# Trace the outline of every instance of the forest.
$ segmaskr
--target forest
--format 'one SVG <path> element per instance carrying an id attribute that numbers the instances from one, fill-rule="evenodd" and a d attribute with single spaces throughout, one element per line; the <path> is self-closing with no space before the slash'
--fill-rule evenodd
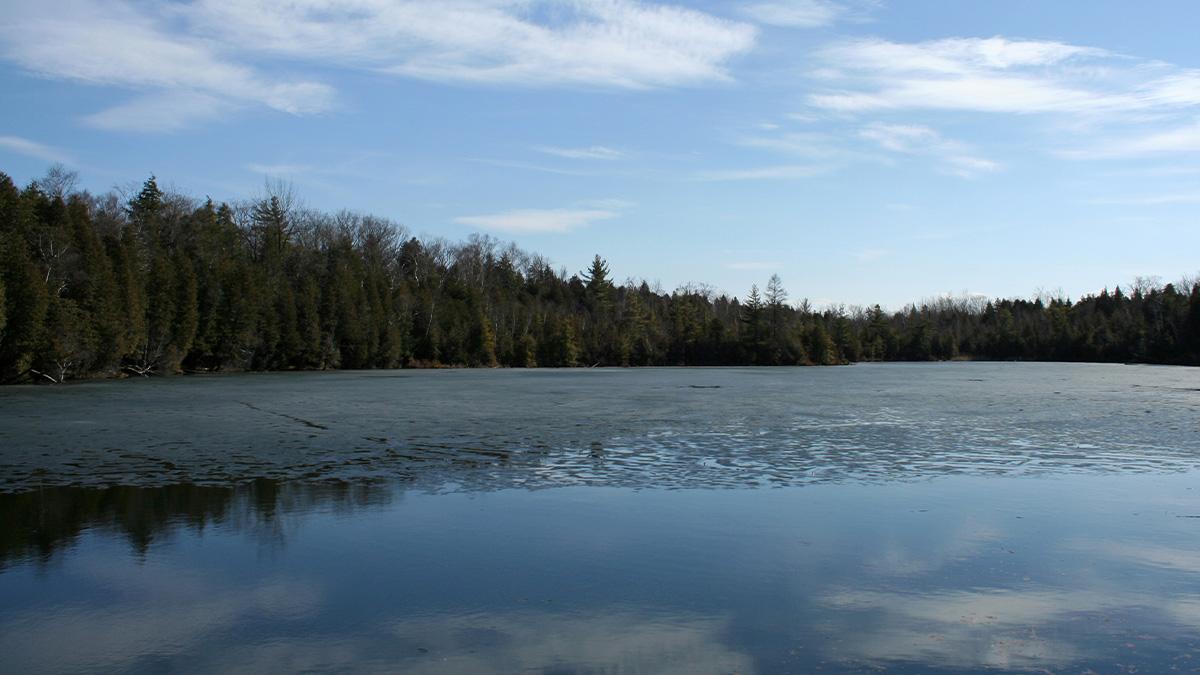
<path id="1" fill-rule="evenodd" d="M 545 258 L 480 234 L 458 243 L 412 236 L 407 229 L 388 220 L 348 211 L 327 214 L 302 207 L 289 186 L 269 183 L 262 197 L 237 203 L 215 203 L 161 190 L 153 176 L 124 196 L 116 191 L 98 196 L 77 189 L 78 176 L 59 165 L 23 189 L 0 172 L 0 382 L 62 382 L 71 379 L 232 371 L 455 367 L 679 366 L 686 365 L 832 365 L 866 361 L 975 359 L 1200 364 L 1200 279 L 1165 285 L 1142 279 L 1076 299 L 1040 296 L 1032 299 L 936 298 L 890 312 L 876 306 L 815 308 L 805 300 L 793 301 L 777 275 L 739 299 L 693 283 L 668 292 L 642 281 L 617 282 L 601 255 L 577 274 L 556 268 Z"/>

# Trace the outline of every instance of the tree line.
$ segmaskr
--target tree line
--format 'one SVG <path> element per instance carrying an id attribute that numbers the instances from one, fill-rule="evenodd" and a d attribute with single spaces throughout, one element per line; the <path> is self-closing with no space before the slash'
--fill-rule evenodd
<path id="1" fill-rule="evenodd" d="M 1002 359 L 1200 364 L 1200 283 L 1161 284 L 1145 281 L 1071 301 L 1062 297 L 990 300 L 968 297 L 934 299 L 890 313 L 877 306 L 815 309 L 806 301 L 792 302 L 777 275 L 742 299 L 692 284 L 667 292 L 636 280 L 617 283 L 599 254 L 587 269 L 572 275 L 540 256 L 477 234 L 460 243 L 412 236 L 405 228 L 384 219 L 348 211 L 324 213 L 302 208 L 289 188 L 274 184 L 263 197 L 230 205 L 163 191 L 153 176 L 127 195 L 95 195 L 76 189 L 77 176 L 58 165 L 23 189 L 0 172 L 0 382 L 19 382 L 192 372 L 466 366 L 826 365 L 885 360 Z"/>

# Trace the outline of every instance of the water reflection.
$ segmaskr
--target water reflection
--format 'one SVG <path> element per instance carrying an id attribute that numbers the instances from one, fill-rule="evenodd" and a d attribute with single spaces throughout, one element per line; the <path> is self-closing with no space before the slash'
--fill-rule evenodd
<path id="1" fill-rule="evenodd" d="M 376 483 L 284 483 L 267 479 L 257 479 L 234 487 L 215 487 L 186 484 L 149 488 L 126 486 L 106 488 L 51 487 L 13 494 L 0 494 L 0 571 L 10 562 L 33 559 L 47 564 L 61 549 L 74 545 L 83 533 L 93 530 L 125 540 L 136 555 L 145 556 L 154 543 L 169 538 L 181 530 L 200 534 L 213 527 L 252 533 L 261 543 L 283 545 L 288 517 L 321 509 L 350 514 L 357 509 L 388 504 L 397 494 L 393 486 Z"/>
<path id="2" fill-rule="evenodd" d="M 1031 479 L 952 477 L 930 482 L 881 485 L 838 484 L 769 491 L 568 489 L 435 493 L 389 484 L 331 486 L 263 481 L 234 488 L 62 489 L 0 497 L 0 511 L 20 528 L 6 527 L 0 589 L 0 672 L 222 671 L 589 672 L 842 672 L 1017 671 L 1112 672 L 1118 665 L 1155 673 L 1200 657 L 1200 549 L 1195 548 L 1195 513 L 1194 476 L 1128 475 Z"/>
<path id="3" fill-rule="evenodd" d="M 0 390 L 0 672 L 227 671 L 506 672 L 931 672 L 1185 670 L 1200 662 L 1200 492 L 1200 400 L 1186 382 L 1195 372 L 1053 366 L 1038 370 L 975 365 L 915 369 L 626 373 L 449 373 L 400 378 L 347 374 L 314 381 L 284 376 Z M 695 388 L 696 378 L 721 379 L 721 389 Z"/>
<path id="4" fill-rule="evenodd" d="M 180 573 L 174 569 L 149 569 L 115 565 L 111 570 L 91 569 L 87 584 L 103 591 L 105 600 L 35 608 L 20 612 L 5 612 L 0 628 L 0 662 L 5 672 L 116 672 L 169 670 L 167 664 L 212 642 L 237 645 L 239 638 L 222 634 L 263 616 L 278 622 L 293 623 L 315 615 L 323 599 L 308 585 L 279 581 L 240 586 L 222 580 Z"/>

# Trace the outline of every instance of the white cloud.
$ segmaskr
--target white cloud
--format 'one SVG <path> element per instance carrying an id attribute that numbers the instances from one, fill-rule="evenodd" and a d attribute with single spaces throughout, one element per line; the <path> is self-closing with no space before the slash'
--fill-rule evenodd
<path id="1" fill-rule="evenodd" d="M 8 151 L 46 161 L 67 164 L 74 163 L 68 154 L 50 146 L 17 136 L 0 136 L 0 148 Z"/>
<path id="2" fill-rule="evenodd" d="M 1087 203 L 1099 205 L 1156 206 L 1178 204 L 1200 203 L 1200 190 L 1193 192 L 1177 193 L 1117 198 L 1103 198 L 1091 200 Z"/>
<path id="3" fill-rule="evenodd" d="M 913 152 L 914 148 L 923 146 L 940 141 L 938 133 L 927 127 L 916 125 L 903 125 L 874 123 L 861 130 L 860 136 L 876 142 L 882 147 L 887 150 L 906 153 Z"/>
<path id="4" fill-rule="evenodd" d="M 778 262 L 768 261 L 735 261 L 724 265 L 727 269 L 741 271 L 746 271 L 769 270 L 777 269 L 781 266 Z"/>
<path id="5" fill-rule="evenodd" d="M 233 101 L 204 93 L 189 91 L 168 91 L 135 98 L 125 103 L 85 116 L 84 121 L 91 126 L 112 131 L 169 132 L 217 119 L 241 106 Z"/>
<path id="6" fill-rule="evenodd" d="M 118 0 L 100 3 L 89 0 L 77 0 L 66 7 L 26 2 L 6 10 L 6 21 L 0 29 L 0 54 L 29 71 L 45 77 L 151 92 L 123 105 L 89 116 L 86 121 L 103 128 L 122 129 L 169 130 L 215 116 L 234 106 L 258 105 L 297 115 L 322 111 L 331 106 L 333 90 L 324 84 L 302 80 L 277 80 L 229 59 L 210 41 L 172 31 L 166 18 Z"/>
<path id="7" fill-rule="evenodd" d="M 890 251 L 883 249 L 866 249 L 855 252 L 853 255 L 858 262 L 863 263 L 873 262 L 890 255 Z"/>
<path id="8" fill-rule="evenodd" d="M 778 0 L 766 2 L 755 2 L 745 7 L 743 11 L 749 16 L 758 22 L 771 25 L 798 28 L 810 28 L 830 25 L 840 18 L 849 10 L 843 3 L 826 0 Z"/>
<path id="9" fill-rule="evenodd" d="M 181 11 L 199 35 L 279 56 L 373 69 L 421 79 L 544 87 L 564 85 L 637 88 L 685 85 L 727 79 L 726 61 L 751 47 L 756 37 L 754 26 L 725 20 L 696 10 L 629 0 L 577 0 L 567 3 L 544 0 L 456 0 L 434 3 L 412 0 L 297 0 L 287 3 L 235 0 L 199 0 Z"/>
<path id="10" fill-rule="evenodd" d="M 915 43 L 899 43 L 878 39 L 855 40 L 828 47 L 818 55 L 826 66 L 815 73 L 829 85 L 825 91 L 812 94 L 808 102 L 819 108 L 844 111 L 919 109 L 1017 113 L 1070 113 L 1096 115 L 1200 106 L 1200 72 L 1116 55 L 1100 49 L 1049 41 L 990 38 L 954 38 Z"/>
<path id="11" fill-rule="evenodd" d="M 808 178 L 828 172 L 831 167 L 816 165 L 775 165 L 770 166 L 735 169 L 711 170 L 698 173 L 695 178 L 702 181 L 741 181 L 756 180 L 793 179 Z"/>
<path id="12" fill-rule="evenodd" d="M 297 115 L 321 113 L 334 107 L 335 92 L 331 86 L 307 77 L 278 76 L 255 64 L 266 60 L 293 70 L 307 66 L 356 68 L 430 80 L 538 87 L 569 86 L 640 89 L 701 84 L 729 79 L 727 62 L 754 46 L 756 28 L 686 8 L 627 0 L 450 0 L 443 2 L 376 0 L 296 0 L 284 3 L 261 0 L 198 0 L 180 3 L 135 3 L 128 0 L 70 0 L 54 4 L 20 0 L 5 7 L 5 21 L 0 26 L 0 56 L 39 76 L 141 92 L 134 101 L 90 116 L 86 120 L 101 128 L 166 131 L 221 116 L 244 107 L 257 106 Z"/>
<path id="13" fill-rule="evenodd" d="M 620 198 L 601 198 L 580 202 L 580 206 L 616 211 L 629 209 L 637 206 L 636 202 Z"/>
<path id="14" fill-rule="evenodd" d="M 1200 121 L 1191 124 L 1162 131 L 1156 131 L 1119 138 L 1104 139 L 1085 148 L 1060 151 L 1058 155 L 1072 159 L 1099 159 L 1122 158 L 1156 155 L 1171 153 L 1200 153 Z"/>
<path id="15" fill-rule="evenodd" d="M 994 161 L 968 155 L 952 155 L 943 158 L 947 165 L 947 172 L 964 177 L 973 177 L 979 173 L 999 170 L 1002 166 Z"/>
<path id="16" fill-rule="evenodd" d="M 543 146 L 535 148 L 538 152 L 568 159 L 603 160 L 613 160 L 623 158 L 626 154 L 619 150 L 603 146 L 596 145 L 588 147 L 572 148 Z"/>
<path id="17" fill-rule="evenodd" d="M 827 157 L 840 154 L 841 150 L 836 147 L 829 135 L 823 133 L 807 132 L 793 132 L 769 136 L 759 136 L 742 139 L 740 144 L 749 147 L 761 148 L 798 156 L 809 157 Z"/>
<path id="18" fill-rule="evenodd" d="M 926 126 L 873 123 L 863 128 L 859 133 L 860 137 L 874 142 L 884 149 L 896 153 L 925 155 L 934 157 L 940 161 L 947 172 L 964 177 L 971 177 L 979 173 L 999 170 L 1000 165 L 994 161 L 972 155 L 970 148 L 964 143 L 943 137 L 935 130 Z"/>
<path id="19" fill-rule="evenodd" d="M 617 217 L 617 213 L 609 210 L 591 209 L 521 209 L 492 214 L 457 217 L 455 223 L 515 234 L 562 233 L 588 226 L 597 221 Z"/>

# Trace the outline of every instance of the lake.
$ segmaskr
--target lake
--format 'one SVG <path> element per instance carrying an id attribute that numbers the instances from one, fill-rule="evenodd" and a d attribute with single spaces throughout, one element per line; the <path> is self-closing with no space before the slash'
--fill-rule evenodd
<path id="1" fill-rule="evenodd" d="M 0 673 L 345 671 L 437 673 L 698 672 L 1191 672 L 1200 661 L 1200 369 L 1087 364 L 939 363 L 812 368 L 381 371 L 210 376 L 0 388 Z"/>

